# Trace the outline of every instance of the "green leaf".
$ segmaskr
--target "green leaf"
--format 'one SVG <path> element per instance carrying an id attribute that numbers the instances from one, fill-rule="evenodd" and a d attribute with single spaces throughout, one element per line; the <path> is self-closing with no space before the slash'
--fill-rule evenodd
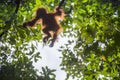
<path id="1" fill-rule="evenodd" d="M 85 3 L 89 0 L 82 0 L 83 3 Z"/>

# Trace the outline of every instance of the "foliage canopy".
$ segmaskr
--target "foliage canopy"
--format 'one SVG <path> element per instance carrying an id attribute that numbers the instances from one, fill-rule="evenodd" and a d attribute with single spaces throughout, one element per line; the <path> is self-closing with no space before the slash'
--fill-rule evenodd
<path id="1" fill-rule="evenodd" d="M 62 60 L 61 67 L 62 65 L 62 70 L 65 70 L 67 74 L 67 80 L 71 76 L 74 78 L 76 78 L 84 80 L 105 80 L 103 79 L 119 80 L 120 74 L 120 40 L 120 0 L 67 0 L 63 6 L 63 7 L 66 11 L 72 4 L 73 8 L 73 9 L 71 14 L 67 16 L 64 22 L 61 23 L 64 28 L 63 36 L 72 37 L 76 38 L 74 39 L 76 40 L 69 40 L 68 43 L 63 46 L 60 47 L 59 51 L 61 51 L 62 55 Z M 40 53 L 36 52 L 37 48 L 37 43 L 41 41 L 42 37 L 41 30 L 40 32 L 41 28 L 38 24 L 37 29 L 27 29 L 23 28 L 22 23 L 31 19 L 34 15 L 35 10 L 39 7 L 44 7 L 48 9 L 48 11 L 54 11 L 53 9 L 58 3 L 59 5 L 59 0 L 21 0 L 21 3 L 17 13 L 15 13 L 16 7 L 16 0 L 1 0 L 0 3 L 0 66 L 1 64 L 0 73 L 0 80 L 36 80 L 40 79 L 47 80 L 55 80 L 55 75 L 52 73 L 56 70 L 51 70 L 46 67 L 47 68 L 42 68 L 43 72 L 41 72 L 41 76 L 37 76 L 37 71 L 38 70 L 34 69 L 33 62 L 37 62 L 40 57 L 41 59 Z M 52 75 L 52 79 L 50 76 L 48 75 Z M 31 42 L 34 41 L 34 43 Z"/>

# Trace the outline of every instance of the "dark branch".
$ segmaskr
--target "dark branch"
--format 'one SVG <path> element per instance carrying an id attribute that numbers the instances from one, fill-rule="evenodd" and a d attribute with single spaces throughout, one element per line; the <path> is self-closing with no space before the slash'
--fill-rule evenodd
<path id="1" fill-rule="evenodd" d="M 62 0 L 59 5 L 57 9 L 58 11 L 60 9 L 65 0 Z"/>
<path id="2" fill-rule="evenodd" d="M 20 5 L 20 0 L 16 0 L 15 2 L 16 4 L 16 8 L 15 13 L 17 13 Z"/>
<path id="3" fill-rule="evenodd" d="M 65 0 L 62 0 L 59 4 L 59 5 L 56 10 L 59 10 L 63 4 Z M 73 8 L 72 5 L 69 10 L 70 11 L 65 12 L 65 14 L 67 14 L 71 13 L 71 12 Z"/>
<path id="4" fill-rule="evenodd" d="M 69 10 L 70 11 L 65 12 L 65 14 L 70 14 L 73 8 L 72 5 Z"/>

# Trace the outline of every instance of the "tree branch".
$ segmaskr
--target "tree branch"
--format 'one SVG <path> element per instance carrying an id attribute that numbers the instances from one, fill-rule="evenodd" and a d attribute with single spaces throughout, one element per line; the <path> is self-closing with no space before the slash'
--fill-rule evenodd
<path id="1" fill-rule="evenodd" d="M 60 9 L 65 0 L 62 0 L 59 4 L 58 8 L 56 9 L 59 10 Z"/>

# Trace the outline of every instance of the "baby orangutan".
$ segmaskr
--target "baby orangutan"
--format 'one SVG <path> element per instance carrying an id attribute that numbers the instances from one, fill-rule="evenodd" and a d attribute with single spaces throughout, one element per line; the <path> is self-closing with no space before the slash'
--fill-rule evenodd
<path id="1" fill-rule="evenodd" d="M 44 34 L 45 34 L 47 35 L 43 38 L 43 42 L 46 43 L 51 36 L 52 39 L 51 40 L 50 47 L 53 47 L 58 35 L 63 31 L 63 29 L 60 24 L 59 20 L 62 19 L 63 21 L 65 14 L 62 8 L 58 9 L 59 8 L 56 8 L 54 13 L 48 13 L 45 8 L 38 8 L 36 12 L 36 14 L 35 18 L 30 21 L 23 23 L 23 26 L 26 27 L 31 27 L 31 28 L 35 27 L 36 24 L 40 24 L 42 28 L 41 28 Z"/>

